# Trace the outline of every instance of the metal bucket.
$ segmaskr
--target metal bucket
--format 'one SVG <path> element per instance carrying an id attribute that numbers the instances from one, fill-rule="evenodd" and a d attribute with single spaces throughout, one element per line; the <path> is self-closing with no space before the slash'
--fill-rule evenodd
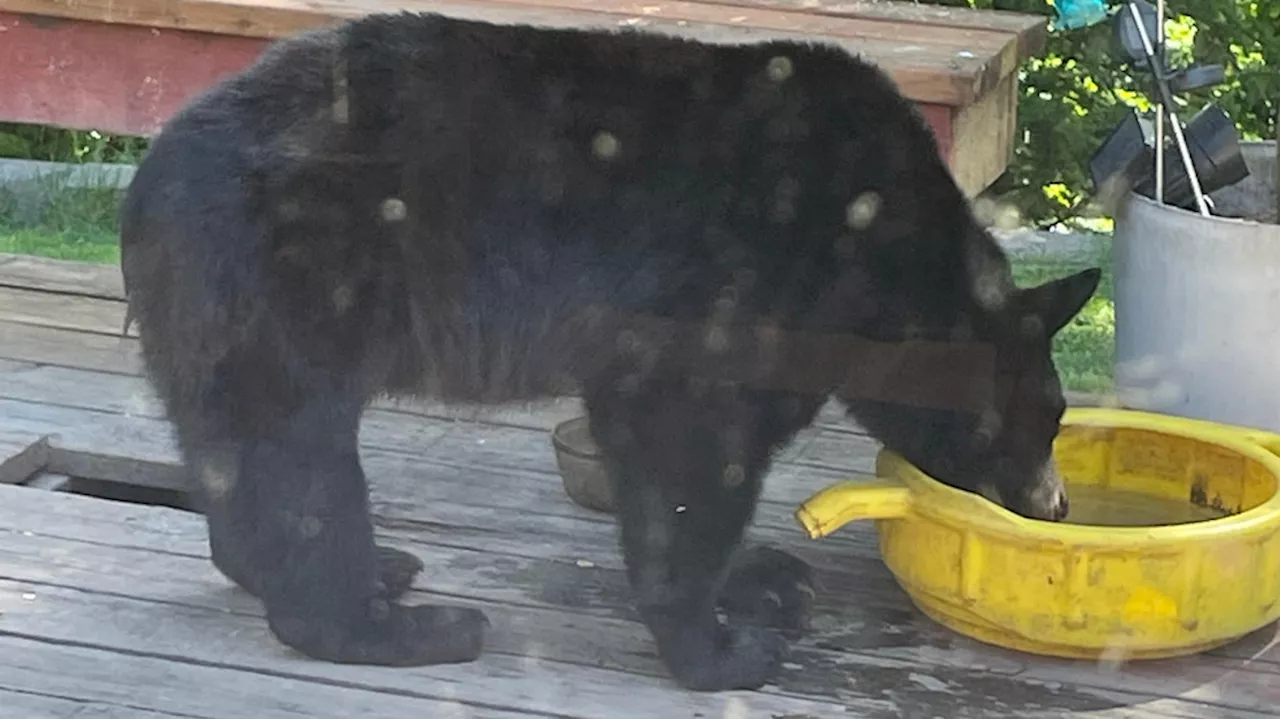
<path id="1" fill-rule="evenodd" d="M 1277 203 L 1276 141 L 1240 143 L 1251 174 L 1241 182 L 1212 193 L 1217 216 L 1207 217 L 1130 193 L 1117 214 L 1113 243 L 1116 328 L 1116 389 L 1119 401 L 1131 408 L 1271 430 L 1280 432 L 1280 226 L 1274 219 Z M 1271 217 L 1270 223 L 1236 218 Z"/>

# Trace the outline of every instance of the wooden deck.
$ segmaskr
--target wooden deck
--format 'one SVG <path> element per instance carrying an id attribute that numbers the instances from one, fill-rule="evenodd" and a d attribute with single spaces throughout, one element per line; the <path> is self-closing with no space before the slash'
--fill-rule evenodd
<path id="1" fill-rule="evenodd" d="M 883 67 L 933 127 L 940 148 L 960 186 L 972 196 L 989 186 L 1007 167 L 1015 143 L 1018 63 L 1042 51 L 1047 33 L 1045 16 L 872 0 L 445 0 L 27 0 L 0 0 L 0 120 L 48 124 L 140 135 L 152 134 L 180 106 L 223 76 L 246 67 L 272 39 L 375 12 L 422 11 L 498 23 L 519 23 L 555 27 L 640 28 L 716 42 L 755 42 L 770 38 L 822 40 L 843 46 Z"/>
<path id="2" fill-rule="evenodd" d="M 180 509 L 101 499 L 86 478 L 172 490 L 183 486 L 167 427 L 139 370 L 135 340 L 118 338 L 124 308 L 116 269 L 0 255 L 0 718 L 83 716 L 131 718 L 575 717 L 604 719 L 866 717 L 1182 717 L 1199 719 L 1275 717 L 1280 709 L 1280 656 L 1273 627 L 1226 648 L 1193 658 L 1136 664 L 1053 661 L 990 648 L 942 629 L 915 611 L 878 558 L 871 526 L 858 525 L 820 543 L 805 540 L 790 516 L 796 502 L 833 479 L 870 470 L 875 445 L 831 411 L 784 454 L 771 477 L 752 536 L 791 549 L 817 566 L 822 586 L 813 634 L 797 645 L 782 678 L 762 691 L 707 695 L 681 691 L 667 678 L 631 608 L 610 517 L 575 507 L 562 492 L 546 430 L 577 411 L 572 401 L 468 419 L 435 407 L 380 407 L 367 415 L 361 439 L 381 539 L 424 558 L 432 593 L 417 589 L 408 600 L 441 600 L 485 608 L 493 622 L 485 656 L 477 663 L 420 669 L 345 667 L 297 657 L 268 636 L 258 602 L 232 587 L 209 564 L 202 518 Z"/>

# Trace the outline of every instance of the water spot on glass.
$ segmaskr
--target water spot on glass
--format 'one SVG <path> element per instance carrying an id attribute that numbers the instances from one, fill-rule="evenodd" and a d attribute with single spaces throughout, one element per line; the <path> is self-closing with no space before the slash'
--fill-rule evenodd
<path id="1" fill-rule="evenodd" d="M 305 539 L 312 539 L 316 537 L 320 534 L 322 527 L 322 523 L 320 519 L 312 514 L 302 518 L 299 527 L 300 532 Z"/>
<path id="2" fill-rule="evenodd" d="M 800 193 L 800 184 L 792 178 L 782 178 L 775 187 L 773 202 L 770 215 L 772 221 L 778 223 L 787 223 L 793 221 L 796 215 L 796 201 Z"/>
<path id="3" fill-rule="evenodd" d="M 746 719 L 749 715 L 749 709 L 746 701 L 740 697 L 735 696 L 727 698 L 723 719 Z"/>
<path id="4" fill-rule="evenodd" d="M 719 317 L 733 312 L 736 307 L 738 302 L 737 291 L 733 286 L 727 286 L 722 289 L 714 302 L 714 311 Z"/>
<path id="5" fill-rule="evenodd" d="M 729 338 L 727 330 L 722 326 L 718 324 L 711 327 L 704 335 L 704 345 L 706 349 L 714 353 L 719 353 L 723 352 L 728 348 Z"/>
<path id="6" fill-rule="evenodd" d="M 220 466 L 221 463 L 206 463 L 200 474 L 201 481 L 205 489 L 211 497 L 215 499 L 225 497 L 233 488 L 236 482 L 236 475 L 234 470 L 229 467 Z"/>
<path id="7" fill-rule="evenodd" d="M 1167 363 L 1163 357 L 1155 354 L 1150 354 L 1135 360 L 1117 363 L 1116 370 L 1117 379 L 1125 381 L 1140 381 L 1156 379 L 1167 370 Z"/>
<path id="8" fill-rule="evenodd" d="M 976 221 L 983 226 L 988 226 L 993 223 L 996 213 L 996 202 L 990 198 L 984 197 L 979 197 L 972 201 L 972 213 Z"/>
<path id="9" fill-rule="evenodd" d="M 333 101 L 331 107 L 332 118 L 336 124 L 347 124 L 349 120 L 349 102 L 347 69 L 345 61 L 341 60 L 334 63 L 332 80 L 333 86 Z"/>
<path id="10" fill-rule="evenodd" d="M 881 207 L 881 196 L 873 190 L 859 194 L 846 208 L 846 225 L 855 230 L 862 230 L 869 226 L 875 219 Z"/>
<path id="11" fill-rule="evenodd" d="M 1000 413 L 993 409 L 987 409 L 982 412 L 979 418 L 978 426 L 975 431 L 975 439 L 981 446 L 989 445 L 1002 429 L 1002 417 Z"/>
<path id="12" fill-rule="evenodd" d="M 1103 670 L 1109 672 L 1118 672 L 1126 661 L 1128 657 L 1128 650 L 1122 646 L 1117 645 L 1107 647 L 1100 653 L 1098 661 L 1098 667 Z"/>
<path id="13" fill-rule="evenodd" d="M 745 478 L 745 470 L 741 464 L 734 463 L 726 466 L 723 473 L 724 486 L 731 488 L 739 486 Z"/>
<path id="14" fill-rule="evenodd" d="M 402 200 L 393 197 L 385 199 L 381 204 L 380 209 L 380 214 L 383 220 L 389 222 L 400 222 L 407 218 L 407 206 Z"/>
<path id="15" fill-rule="evenodd" d="M 621 148 L 621 144 L 618 138 L 612 134 L 606 131 L 601 131 L 595 135 L 592 141 L 592 151 L 595 156 L 601 159 L 608 160 L 614 159 L 619 153 Z"/>
<path id="16" fill-rule="evenodd" d="M 1020 210 L 1014 205 L 1007 203 L 999 203 L 994 216 L 994 224 L 999 230 L 1010 231 L 1020 228 L 1022 224 L 1022 216 Z"/>
<path id="17" fill-rule="evenodd" d="M 782 56 L 775 56 L 769 60 L 766 71 L 769 78 L 775 82 L 782 82 L 788 79 L 793 75 L 794 69 L 792 61 L 788 57 Z"/>
<path id="18" fill-rule="evenodd" d="M 1149 407 L 1154 408 L 1169 408 L 1177 404 L 1184 399 L 1182 390 L 1180 385 L 1171 379 L 1166 378 L 1159 381 L 1151 391 L 1149 398 Z"/>
<path id="19" fill-rule="evenodd" d="M 1007 299 L 1007 294 L 1002 280 L 999 274 L 994 271 L 988 270 L 979 273 L 974 280 L 974 295 L 979 304 L 990 311 L 1002 307 Z"/>
<path id="20" fill-rule="evenodd" d="M 332 301 L 334 306 L 338 313 L 342 313 L 349 309 L 354 303 L 354 291 L 349 287 L 344 285 L 335 289 L 332 295 Z"/>

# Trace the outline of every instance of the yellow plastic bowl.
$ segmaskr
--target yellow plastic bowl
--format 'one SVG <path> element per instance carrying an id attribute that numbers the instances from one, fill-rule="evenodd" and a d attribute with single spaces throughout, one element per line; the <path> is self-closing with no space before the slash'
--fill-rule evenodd
<path id="1" fill-rule="evenodd" d="M 928 477 L 895 453 L 883 450 L 877 460 L 877 481 L 837 483 L 808 499 L 795 514 L 812 539 L 825 536 L 852 520 L 876 519 L 883 559 L 916 606 L 939 623 L 981 641 L 1031 653 L 1072 658 L 1159 658 L 1196 653 L 1231 641 L 1280 619 L 1280 435 L 1212 423 L 1124 410 L 1068 409 L 1054 452 L 1070 498 L 1073 490 L 1136 492 L 1168 505 L 1172 499 L 1227 513 L 1218 519 L 1152 526 L 1103 526 L 1048 522 L 1021 517 L 975 494 L 952 488 Z"/>

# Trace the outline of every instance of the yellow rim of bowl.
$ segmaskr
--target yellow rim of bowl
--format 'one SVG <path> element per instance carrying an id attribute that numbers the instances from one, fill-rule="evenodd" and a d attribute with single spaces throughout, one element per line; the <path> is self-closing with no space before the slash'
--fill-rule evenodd
<path id="1" fill-rule="evenodd" d="M 1048 543 L 1067 542 L 1109 549 L 1170 544 L 1226 536 L 1236 540 L 1245 535 L 1270 531 L 1280 520 L 1280 487 L 1263 503 L 1234 515 L 1184 524 L 1135 527 L 1071 524 L 1026 518 L 973 493 L 946 485 L 928 476 L 895 453 L 884 450 L 877 462 L 877 470 L 888 469 L 891 477 L 901 480 L 913 494 L 921 493 L 945 497 L 945 501 L 928 501 L 919 496 L 911 504 L 911 512 L 917 515 L 938 515 L 947 517 L 950 522 L 981 527 L 985 532 L 1015 536 L 1021 539 L 1040 539 Z M 1151 431 L 1214 444 L 1257 461 L 1280 481 L 1280 456 L 1265 448 L 1254 437 L 1277 442 L 1276 451 L 1280 452 L 1280 435 L 1265 431 L 1132 410 L 1097 408 L 1069 408 L 1063 418 L 1062 426 Z M 1000 520 L 999 524 L 977 521 L 971 513 L 975 509 L 986 512 L 989 517 Z"/>

